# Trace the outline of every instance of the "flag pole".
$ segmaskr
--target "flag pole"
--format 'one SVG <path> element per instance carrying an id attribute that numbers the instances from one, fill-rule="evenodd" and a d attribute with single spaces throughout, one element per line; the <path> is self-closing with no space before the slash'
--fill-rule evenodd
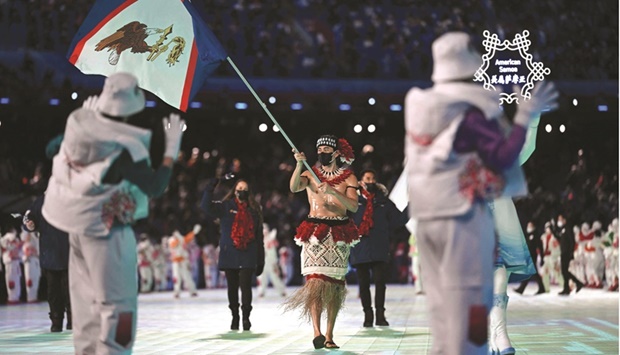
<path id="1" fill-rule="evenodd" d="M 277 121 L 273 116 L 265 104 L 256 93 L 244 76 L 237 67 L 229 56 L 226 57 L 227 60 L 239 76 L 261 106 L 268 116 L 276 126 L 279 130 L 279 131 L 296 153 L 300 151 L 298 150 L 290 139 Z M 320 180 L 309 165 L 305 159 L 303 163 L 306 168 L 312 175 L 318 184 L 322 182 Z"/>

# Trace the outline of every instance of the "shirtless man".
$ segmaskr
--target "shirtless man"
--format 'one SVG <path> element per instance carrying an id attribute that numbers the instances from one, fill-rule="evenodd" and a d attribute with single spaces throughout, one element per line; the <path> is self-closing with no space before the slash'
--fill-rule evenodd
<path id="1" fill-rule="evenodd" d="M 356 189 L 359 183 L 352 171 L 348 167 L 354 159 L 352 150 L 347 141 L 330 135 L 320 136 L 316 144 L 319 162 L 318 167 L 313 167 L 314 174 L 321 180 L 319 184 L 309 171 L 302 171 L 303 164 L 306 159 L 304 153 L 294 152 L 297 164 L 290 181 L 290 190 L 295 193 L 306 189 L 310 206 L 309 216 L 297 229 L 295 242 L 302 247 L 301 270 L 307 282 L 285 302 L 285 310 L 300 308 L 303 316 L 312 320 L 314 331 L 313 345 L 317 349 L 325 347 L 332 349 L 338 348 L 333 339 L 333 329 L 337 315 L 344 302 L 346 293 L 345 278 L 348 268 L 348 262 L 351 246 L 359 242 L 359 234 L 356 226 L 347 216 L 348 211 L 355 212 L 358 206 Z M 324 336 L 321 331 L 320 321 L 323 310 L 327 312 L 327 327 Z"/>

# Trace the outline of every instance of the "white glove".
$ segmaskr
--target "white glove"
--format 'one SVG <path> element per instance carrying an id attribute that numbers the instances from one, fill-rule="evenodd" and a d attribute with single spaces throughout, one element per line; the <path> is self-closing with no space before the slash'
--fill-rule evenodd
<path id="1" fill-rule="evenodd" d="M 164 155 L 165 157 L 169 157 L 176 161 L 179 153 L 183 132 L 183 128 L 185 125 L 185 121 L 181 119 L 179 115 L 175 114 L 170 114 L 170 116 L 163 119 L 164 131 L 166 138 L 166 147 Z"/>
<path id="2" fill-rule="evenodd" d="M 97 95 L 93 95 L 95 96 L 90 96 L 84 101 L 82 106 L 83 108 L 91 110 L 96 111 L 96 107 L 99 99 Z"/>
<path id="3" fill-rule="evenodd" d="M 544 109 L 551 111 L 556 109 L 558 107 L 557 100 L 559 94 L 553 83 L 542 82 L 542 83 L 536 85 L 531 93 L 531 98 L 522 102 L 518 106 L 517 112 L 513 122 L 527 128 L 532 120 L 539 116 Z M 518 90 L 518 87 L 513 87 L 513 89 Z"/>
<path id="4" fill-rule="evenodd" d="M 195 225 L 194 225 L 193 229 L 193 233 L 196 234 L 198 234 L 199 233 L 201 229 L 201 225 L 197 224 Z"/>

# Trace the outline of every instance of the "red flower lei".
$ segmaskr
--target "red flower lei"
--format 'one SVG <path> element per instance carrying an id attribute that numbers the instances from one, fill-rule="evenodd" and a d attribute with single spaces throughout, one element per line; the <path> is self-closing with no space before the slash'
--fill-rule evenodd
<path id="1" fill-rule="evenodd" d="M 248 210 L 248 202 L 238 202 L 235 198 L 235 202 L 237 206 L 237 213 L 234 218 L 233 225 L 231 231 L 231 238 L 236 249 L 245 250 L 247 246 L 255 237 L 253 220 L 251 215 Z"/>
<path id="2" fill-rule="evenodd" d="M 361 191 L 362 195 L 367 199 L 366 206 L 361 222 L 358 228 L 360 235 L 364 236 L 368 236 L 370 230 L 374 224 L 372 217 L 374 213 L 373 201 L 376 194 L 372 194 L 362 188 Z"/>
<path id="3" fill-rule="evenodd" d="M 346 169 L 339 175 L 330 180 L 329 181 L 318 168 L 314 167 L 312 167 L 313 170 L 321 182 L 327 182 L 330 186 L 334 187 L 343 182 L 354 172 L 350 169 Z"/>

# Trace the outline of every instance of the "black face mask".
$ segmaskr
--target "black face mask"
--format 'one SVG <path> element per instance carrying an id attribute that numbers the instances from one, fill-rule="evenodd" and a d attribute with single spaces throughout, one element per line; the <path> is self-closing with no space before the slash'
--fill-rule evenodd
<path id="1" fill-rule="evenodd" d="M 377 189 L 376 183 L 366 183 L 366 190 L 370 193 L 374 193 L 378 190 Z"/>
<path id="2" fill-rule="evenodd" d="M 237 190 L 236 193 L 237 198 L 242 201 L 246 201 L 247 200 L 249 196 L 249 192 L 245 190 Z"/>
<path id="3" fill-rule="evenodd" d="M 323 166 L 328 166 L 332 161 L 332 157 L 333 153 L 319 153 L 318 156 L 319 163 Z"/>

